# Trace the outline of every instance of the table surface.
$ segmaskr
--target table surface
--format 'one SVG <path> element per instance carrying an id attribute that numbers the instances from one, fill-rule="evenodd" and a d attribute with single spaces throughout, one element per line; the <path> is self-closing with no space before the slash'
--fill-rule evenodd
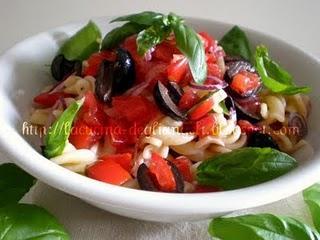
<path id="1" fill-rule="evenodd" d="M 97 16 L 118 15 L 146 10 L 153 10 L 163 12 L 174 12 L 181 15 L 206 18 L 241 25 L 277 36 L 315 55 L 320 57 L 320 32 L 317 25 L 320 21 L 320 1 L 316 0 L 303 1 L 299 0 L 264 0 L 260 1 L 250 0 L 235 1 L 227 0 L 220 1 L 210 0 L 195 1 L 191 0 L 177 1 L 169 0 L 139 0 L 131 1 L 119 0 L 115 1 L 105 0 L 57 0 L 53 1 L 43 0 L 12 0 L 8 1 L 0 0 L 0 53 L 27 37 L 42 31 L 71 22 L 86 19 Z M 125 218 L 97 209 L 78 199 L 41 183 L 37 184 L 23 201 L 34 203 L 44 207 L 54 214 L 65 226 L 71 234 L 73 239 L 81 240 L 94 239 L 139 239 L 143 240 L 152 239 L 209 239 L 207 232 L 208 221 L 192 222 L 185 222 L 172 224 L 152 223 Z M 293 216 L 310 223 L 310 217 L 306 208 L 303 203 L 301 193 L 287 199 L 271 204 L 257 208 L 243 211 L 235 214 L 251 212 L 267 212 Z M 0 161 L 9 160 L 0 154 Z"/>

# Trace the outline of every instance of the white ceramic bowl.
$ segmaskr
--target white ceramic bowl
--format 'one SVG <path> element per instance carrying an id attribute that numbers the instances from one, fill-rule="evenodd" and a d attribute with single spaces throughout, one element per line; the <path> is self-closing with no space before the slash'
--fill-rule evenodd
<path id="1" fill-rule="evenodd" d="M 141 191 L 102 183 L 72 172 L 57 165 L 46 159 L 36 151 L 33 145 L 26 136 L 22 136 L 22 123 L 27 120 L 30 111 L 32 99 L 39 91 L 51 81 L 48 67 L 56 52 L 61 41 L 85 24 L 84 22 L 54 29 L 34 36 L 16 45 L 5 53 L 0 59 L 0 135 L 1 151 L 6 153 L 15 163 L 42 181 L 56 188 L 80 198 L 98 207 L 121 215 L 139 219 L 166 222 L 182 220 L 194 220 L 207 218 L 224 214 L 236 210 L 253 207 L 276 201 L 289 196 L 307 187 L 320 179 L 319 142 L 320 125 L 318 123 L 320 116 L 319 100 L 320 86 L 320 65 L 316 59 L 295 47 L 275 38 L 249 29 L 245 29 L 253 46 L 262 42 L 268 46 L 273 57 L 281 62 L 295 77 L 297 83 L 311 86 L 313 90 L 311 94 L 313 109 L 309 121 L 310 132 L 308 138 L 314 149 L 313 155 L 308 149 L 298 156 L 300 162 L 299 167 L 287 174 L 272 181 L 250 187 L 237 190 L 214 193 L 188 194 L 175 194 Z M 232 26 L 228 24 L 198 19 L 188 19 L 188 22 L 198 30 L 206 30 L 218 39 Z M 111 18 L 106 17 L 95 20 L 104 32 L 110 31 L 115 25 L 107 24 Z"/>

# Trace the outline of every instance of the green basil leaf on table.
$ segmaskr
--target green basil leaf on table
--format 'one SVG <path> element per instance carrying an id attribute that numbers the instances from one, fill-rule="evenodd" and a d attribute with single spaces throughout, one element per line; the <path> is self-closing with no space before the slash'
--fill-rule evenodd
<path id="1" fill-rule="evenodd" d="M 100 30 L 98 26 L 94 22 L 90 21 L 89 23 L 77 32 L 64 43 L 61 47 L 59 53 L 64 55 L 65 58 L 71 61 L 76 60 L 86 60 L 89 56 L 95 52 L 99 51 L 100 47 L 101 38 L 102 38 Z"/>
<path id="2" fill-rule="evenodd" d="M 206 58 L 203 44 L 201 40 L 193 29 L 187 26 L 180 22 L 177 22 L 173 27 L 174 32 L 178 49 L 186 56 L 189 62 L 189 66 L 193 77 L 195 82 L 199 84 L 203 83 L 205 81 L 207 74 L 207 69 Z"/>
<path id="3" fill-rule="evenodd" d="M 228 55 L 233 56 L 240 56 L 249 61 L 252 61 L 252 53 L 248 39 L 244 31 L 243 31 L 237 26 L 235 26 L 225 34 L 219 42 L 219 45 L 223 47 L 224 50 Z"/>
<path id="4" fill-rule="evenodd" d="M 138 52 L 140 55 L 144 55 L 147 51 L 156 45 L 160 43 L 168 37 L 171 31 L 171 27 L 162 20 L 158 20 L 160 21 L 155 21 L 152 25 L 139 33 L 137 37 L 137 48 Z"/>
<path id="5" fill-rule="evenodd" d="M 148 26 L 152 25 L 154 21 L 159 19 L 163 17 L 164 15 L 160 13 L 149 11 L 144 11 L 144 12 L 133 14 L 122 16 L 112 20 L 111 22 L 117 22 L 126 21 L 142 25 L 146 25 Z"/>
<path id="6" fill-rule="evenodd" d="M 264 46 L 260 45 L 262 46 L 257 46 L 255 56 L 255 65 L 264 86 L 273 92 L 287 95 L 291 95 L 299 93 L 307 93 L 311 91 L 310 87 L 299 87 L 295 85 L 293 81 L 293 77 L 284 69 L 277 63 L 270 58 L 268 53 L 268 49 Z"/>
<path id="7" fill-rule="evenodd" d="M 53 124 L 49 129 L 47 134 L 45 138 L 44 154 L 47 158 L 51 158 L 60 155 L 63 151 L 65 147 L 67 141 L 70 134 L 73 121 L 77 113 L 81 107 L 84 101 L 84 98 L 82 99 L 72 103 L 62 114 Z"/>
<path id="8" fill-rule="evenodd" d="M 247 215 L 235 217 L 213 219 L 210 224 L 208 229 L 210 236 L 225 240 L 320 240 L 320 235 L 309 226 L 299 221 L 289 217 L 282 217 L 269 214 L 258 214 L 256 215 Z"/>
<path id="9" fill-rule="evenodd" d="M 222 154 L 204 161 L 197 169 L 197 181 L 202 185 L 206 185 L 220 187 L 225 190 L 236 189 L 254 185 L 268 181 L 278 177 L 288 172 L 297 166 L 296 160 L 287 154 L 271 148 L 253 148 L 249 147 L 232 151 L 232 152 Z"/>
<path id="10" fill-rule="evenodd" d="M 119 27 L 115 28 L 105 35 L 105 36 L 102 42 L 102 50 L 111 49 L 119 45 L 123 40 L 132 35 L 138 33 L 144 29 L 145 29 L 145 26 L 140 24 L 134 23 L 129 22 Z"/>
<path id="11" fill-rule="evenodd" d="M 58 223 L 55 217 L 42 208 L 34 205 L 22 204 L 18 204 L 14 205 L 10 205 L 0 209 L 0 240 L 23 240 L 27 239 L 32 240 L 69 240 L 70 238 L 68 234 L 60 223 Z"/>
<path id="12" fill-rule="evenodd" d="M 320 231 L 320 184 L 317 183 L 310 187 L 304 190 L 303 193 L 304 200 L 308 206 L 313 220 L 313 222 L 317 230 Z"/>
<path id="13" fill-rule="evenodd" d="M 13 204 L 19 202 L 22 197 L 26 194 L 35 183 L 36 181 L 34 177 L 25 172 L 14 164 L 10 163 L 7 163 L 0 165 L 0 208 L 6 205 Z"/>

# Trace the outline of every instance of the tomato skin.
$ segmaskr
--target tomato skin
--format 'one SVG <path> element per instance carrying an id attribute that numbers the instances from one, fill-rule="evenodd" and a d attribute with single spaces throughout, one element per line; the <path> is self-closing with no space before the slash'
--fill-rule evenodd
<path id="1" fill-rule="evenodd" d="M 96 135 L 94 131 L 87 125 L 82 121 L 77 121 L 74 125 L 71 131 L 69 138 L 70 143 L 74 145 L 77 149 L 89 149 L 98 141 L 100 137 Z"/>
<path id="2" fill-rule="evenodd" d="M 179 59 L 173 59 L 170 64 L 167 68 L 168 79 L 172 81 L 179 82 L 184 78 L 187 72 L 188 68 L 188 61 L 186 57 L 182 57 Z"/>
<path id="3" fill-rule="evenodd" d="M 116 119 L 110 118 L 106 126 L 106 130 L 105 137 L 107 138 L 106 141 L 109 142 L 114 147 L 118 149 L 123 149 L 128 147 L 128 145 L 135 143 L 131 141 L 130 142 L 130 137 L 128 133 L 128 123 L 125 121 L 120 119 Z"/>
<path id="4" fill-rule="evenodd" d="M 258 126 L 253 125 L 253 124 L 246 120 L 240 120 L 236 123 L 240 126 L 241 130 L 242 133 L 246 133 L 248 134 L 259 131 L 262 129 Z"/>
<path id="5" fill-rule="evenodd" d="M 193 180 L 192 174 L 191 172 L 191 168 L 192 164 L 190 160 L 186 157 L 185 156 L 181 156 L 177 158 L 173 160 L 172 159 L 172 163 L 176 166 L 183 177 L 184 181 L 190 182 L 190 184 Z"/>
<path id="6" fill-rule="evenodd" d="M 248 72 L 246 71 L 242 71 L 240 72 L 234 76 L 230 85 L 231 89 L 237 92 L 238 94 L 243 95 L 254 91 L 259 88 L 261 84 L 260 81 L 259 77 L 257 74 Z"/>
<path id="7" fill-rule="evenodd" d="M 51 93 L 46 92 L 40 94 L 33 99 L 34 103 L 38 104 L 44 107 L 51 107 L 61 98 L 73 97 L 72 96 L 74 95 L 70 94 L 61 92 L 57 92 Z"/>
<path id="8" fill-rule="evenodd" d="M 195 105 L 195 109 L 191 111 L 191 113 L 189 115 L 189 119 L 192 120 L 198 120 L 203 117 L 209 112 L 212 110 L 213 106 L 214 102 L 213 104 L 212 98 L 211 100 L 210 98 L 200 103 L 196 106 Z"/>
<path id="9" fill-rule="evenodd" d="M 121 165 L 111 160 L 107 161 L 98 161 L 86 169 L 86 176 L 104 182 L 116 185 L 121 185 L 132 178 L 128 171 L 127 171 L 121 167 Z"/>
<path id="10" fill-rule="evenodd" d="M 223 190 L 217 187 L 209 186 L 196 185 L 195 190 L 194 192 L 197 193 L 201 193 L 216 192 L 222 191 Z"/>
<path id="11" fill-rule="evenodd" d="M 199 99 L 198 95 L 196 95 L 196 93 L 190 89 L 188 91 L 184 92 L 184 93 L 181 98 L 178 105 L 181 110 L 188 110 L 192 107 L 197 103 Z"/>
<path id="12" fill-rule="evenodd" d="M 171 170 L 171 168 L 166 161 L 162 157 L 155 153 L 152 153 L 152 156 L 149 162 L 149 170 L 152 175 L 155 179 L 159 186 L 159 190 L 161 191 L 168 192 L 175 192 L 176 188 L 176 184 L 175 179 Z"/>
<path id="13" fill-rule="evenodd" d="M 174 54 L 178 54 L 180 53 L 178 49 L 177 49 L 174 41 L 163 41 L 163 42 L 157 45 L 153 53 L 152 52 L 153 59 L 165 62 L 170 62 Z"/>
<path id="14" fill-rule="evenodd" d="M 197 121 L 196 120 L 195 127 L 195 133 L 201 138 L 212 134 L 213 132 L 214 134 L 214 128 L 216 123 L 216 119 L 215 119 L 214 115 L 210 114 L 209 115 L 204 117 Z"/>
<path id="15" fill-rule="evenodd" d="M 122 168 L 129 172 L 131 171 L 132 165 L 132 153 L 120 153 L 122 154 L 104 155 L 99 158 L 104 161 L 113 161 L 121 165 Z"/>
<path id="16" fill-rule="evenodd" d="M 98 52 L 91 55 L 87 61 L 87 66 L 85 66 L 83 73 L 84 76 L 89 76 L 87 75 L 93 76 L 97 76 L 98 71 L 102 61 L 105 60 L 111 61 L 112 62 L 116 60 L 116 54 L 112 51 L 100 51 L 102 52 Z"/>

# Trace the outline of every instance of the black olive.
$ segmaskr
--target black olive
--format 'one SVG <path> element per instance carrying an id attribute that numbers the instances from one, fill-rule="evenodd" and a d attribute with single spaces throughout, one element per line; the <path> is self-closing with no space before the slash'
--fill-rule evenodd
<path id="1" fill-rule="evenodd" d="M 113 81 L 113 76 L 114 72 L 113 71 L 114 67 L 114 63 L 104 60 L 101 64 L 99 70 L 96 80 L 95 85 L 95 91 L 96 95 L 102 102 L 109 103 L 111 102 L 112 93 Z"/>
<path id="2" fill-rule="evenodd" d="M 261 120 L 262 118 L 260 112 L 260 103 L 261 105 L 259 98 L 256 96 L 251 96 L 253 97 L 245 98 L 233 98 L 234 100 L 235 105 L 237 114 L 237 118 L 240 119 L 247 120 L 251 122 L 255 123 Z"/>
<path id="3" fill-rule="evenodd" d="M 247 145 L 250 147 L 258 147 L 262 148 L 267 147 L 273 148 L 279 150 L 279 146 L 277 144 L 269 134 L 262 133 L 256 132 L 255 132 L 251 134 L 249 138 L 248 143 Z"/>
<path id="4" fill-rule="evenodd" d="M 167 161 L 168 164 L 171 168 L 171 170 L 173 174 L 176 184 L 176 192 L 179 193 L 183 193 L 184 191 L 184 181 L 183 177 L 180 172 L 178 168 L 173 163 L 169 161 Z"/>
<path id="5" fill-rule="evenodd" d="M 170 96 L 172 100 L 175 104 L 178 104 L 183 94 L 184 93 L 182 88 L 175 82 L 173 81 L 169 81 L 168 85 L 167 86 Z"/>
<path id="6" fill-rule="evenodd" d="M 158 81 L 155 86 L 154 89 L 154 97 L 155 101 L 159 108 L 164 114 L 169 116 L 176 120 L 182 120 L 186 119 L 186 113 L 181 111 L 171 98 L 169 92 L 169 90 L 160 82 L 162 81 Z"/>
<path id="7" fill-rule="evenodd" d="M 292 131 L 294 135 L 293 137 L 298 141 L 308 134 L 308 127 L 306 121 L 304 117 L 297 113 L 289 113 L 287 119 L 288 117 L 288 127 L 294 131 Z"/>
<path id="8" fill-rule="evenodd" d="M 135 69 L 134 62 L 130 54 L 127 50 L 118 47 L 117 52 L 117 57 L 115 63 L 114 61 L 113 78 L 113 93 L 115 94 L 119 94 L 123 93 L 127 90 L 133 86 L 135 78 Z"/>
<path id="9" fill-rule="evenodd" d="M 65 58 L 64 55 L 60 54 L 53 59 L 51 66 L 51 73 L 54 78 L 58 81 L 60 81 L 64 79 L 68 76 L 74 73 L 77 75 L 81 75 L 82 67 L 82 62 L 80 61 L 70 61 Z"/>
<path id="10" fill-rule="evenodd" d="M 143 190 L 152 191 L 158 191 L 157 187 L 156 186 L 153 181 L 152 176 L 151 178 L 150 172 L 147 166 L 143 163 L 139 166 L 137 173 L 137 180 L 141 189 Z"/>

